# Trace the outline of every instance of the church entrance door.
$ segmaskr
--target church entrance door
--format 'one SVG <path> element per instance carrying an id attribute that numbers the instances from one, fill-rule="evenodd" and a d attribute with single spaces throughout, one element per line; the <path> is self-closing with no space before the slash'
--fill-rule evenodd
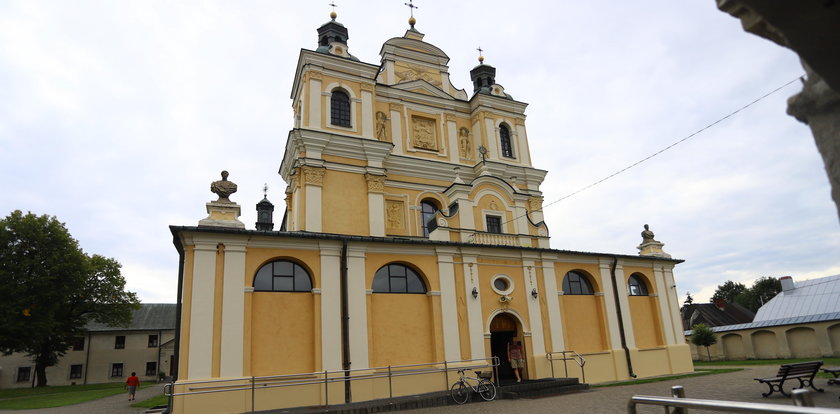
<path id="1" fill-rule="evenodd" d="M 490 340 L 491 350 L 491 355 L 499 358 L 500 364 L 498 368 L 499 378 L 499 384 L 504 385 L 515 382 L 515 375 L 507 358 L 507 350 L 508 344 L 522 340 L 521 329 L 516 318 L 506 313 L 502 313 L 495 316 L 490 325 L 490 330 L 491 336 Z M 527 369 L 521 369 L 522 375 L 525 376 Z"/>

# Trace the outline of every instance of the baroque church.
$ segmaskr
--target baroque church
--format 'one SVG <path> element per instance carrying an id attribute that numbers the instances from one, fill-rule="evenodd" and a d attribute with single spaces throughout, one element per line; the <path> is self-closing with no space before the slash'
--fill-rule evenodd
<path id="1" fill-rule="evenodd" d="M 288 186 L 274 225 L 274 207 L 266 198 L 258 204 L 256 230 L 239 222 L 240 205 L 228 198 L 237 189 L 226 173 L 211 186 L 220 199 L 207 203 L 208 216 L 195 226 L 171 226 L 175 246 L 180 255 L 179 289 L 178 370 L 173 399 L 174 413 L 228 413 L 298 406 L 318 406 L 446 390 L 457 377 L 458 367 L 488 367 L 497 382 L 514 381 L 506 350 L 509 344 L 521 342 L 524 353 L 523 381 L 572 376 L 594 383 L 693 371 L 689 348 L 684 339 L 673 273 L 680 260 L 671 259 L 646 228 L 638 256 L 550 249 L 540 186 L 547 172 L 532 166 L 525 116 L 526 103 L 514 100 L 496 80 L 496 69 L 482 61 L 470 72 L 472 91 L 460 90 L 450 82 L 447 53 L 426 41 L 412 18 L 405 34 L 385 41 L 377 64 L 358 61 L 348 50 L 348 28 L 332 18 L 318 29 L 314 50 L 301 50 L 292 87 L 293 123 L 278 172 Z"/>

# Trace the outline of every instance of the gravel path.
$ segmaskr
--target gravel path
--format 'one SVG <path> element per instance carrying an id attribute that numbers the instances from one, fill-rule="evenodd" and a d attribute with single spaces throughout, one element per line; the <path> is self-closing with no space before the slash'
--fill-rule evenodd
<path id="1" fill-rule="evenodd" d="M 67 406 L 51 408 L 28 410 L 0 410 L 1 414 L 108 414 L 134 414 L 141 413 L 147 409 L 131 407 L 131 404 L 159 395 L 163 394 L 163 384 L 157 384 L 138 390 L 136 394 L 136 401 L 131 402 L 127 401 L 127 392 L 116 395 L 86 402 Z"/>
<path id="2" fill-rule="evenodd" d="M 596 388 L 586 392 L 536 399 L 500 400 L 487 403 L 473 403 L 460 406 L 452 406 L 406 411 L 407 414 L 434 413 L 506 413 L 599 413 L 610 414 L 627 412 L 627 403 L 633 395 L 670 396 L 670 387 L 676 385 L 684 386 L 687 398 L 709 399 L 793 405 L 792 400 L 777 393 L 767 398 L 762 398 L 761 393 L 767 391 L 768 387 L 753 380 L 753 378 L 771 376 L 778 370 L 778 366 L 747 366 L 743 371 L 643 384 Z M 817 388 L 822 388 L 827 392 L 814 394 L 815 405 L 821 407 L 840 408 L 840 385 L 826 385 L 827 379 L 819 378 L 815 380 Z M 638 413 L 662 413 L 664 408 L 653 406 L 638 406 Z M 705 413 L 710 411 L 690 410 L 691 413 Z M 786 392 L 791 389 L 787 382 L 785 386 Z"/>

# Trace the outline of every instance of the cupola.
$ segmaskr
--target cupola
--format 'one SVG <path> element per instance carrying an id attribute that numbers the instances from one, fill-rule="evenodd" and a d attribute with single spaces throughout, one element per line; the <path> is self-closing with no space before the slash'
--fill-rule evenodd
<path id="1" fill-rule="evenodd" d="M 504 92 L 504 87 L 495 82 L 496 68 L 492 66 L 483 63 L 484 59 L 484 56 L 479 56 L 479 65 L 473 68 L 470 72 L 471 79 L 474 86 L 474 94 L 484 94 L 497 96 L 508 99 L 513 99 L 510 95 Z"/>
<path id="2" fill-rule="evenodd" d="M 274 205 L 267 199 L 267 195 L 264 195 L 264 197 L 260 202 L 256 204 L 257 216 L 256 229 L 262 231 L 269 231 L 273 230 L 274 223 L 273 222 L 273 217 Z M 264 190 L 267 194 L 267 185 Z"/>
<path id="3" fill-rule="evenodd" d="M 347 58 L 358 61 L 357 58 L 349 54 L 347 45 L 349 37 L 347 28 L 336 21 L 337 13 L 334 11 L 330 13 L 331 20 L 317 29 L 318 35 L 318 47 L 316 51 L 321 53 L 330 54 Z"/>

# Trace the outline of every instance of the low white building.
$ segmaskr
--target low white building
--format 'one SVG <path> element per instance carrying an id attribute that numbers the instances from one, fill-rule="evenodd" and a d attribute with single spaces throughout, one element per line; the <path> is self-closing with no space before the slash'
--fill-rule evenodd
<path id="1" fill-rule="evenodd" d="M 136 372 L 142 381 L 157 381 L 161 372 L 165 375 L 172 375 L 176 318 L 176 304 L 144 304 L 134 312 L 132 322 L 126 327 L 115 327 L 97 323 L 89 323 L 85 337 L 79 337 L 77 342 L 55 365 L 46 369 L 48 385 L 63 385 L 120 382 L 124 382 L 131 372 Z M 6 356 L 0 356 L 0 388 L 19 388 L 32 386 L 35 368 L 34 362 L 22 352 Z"/>

